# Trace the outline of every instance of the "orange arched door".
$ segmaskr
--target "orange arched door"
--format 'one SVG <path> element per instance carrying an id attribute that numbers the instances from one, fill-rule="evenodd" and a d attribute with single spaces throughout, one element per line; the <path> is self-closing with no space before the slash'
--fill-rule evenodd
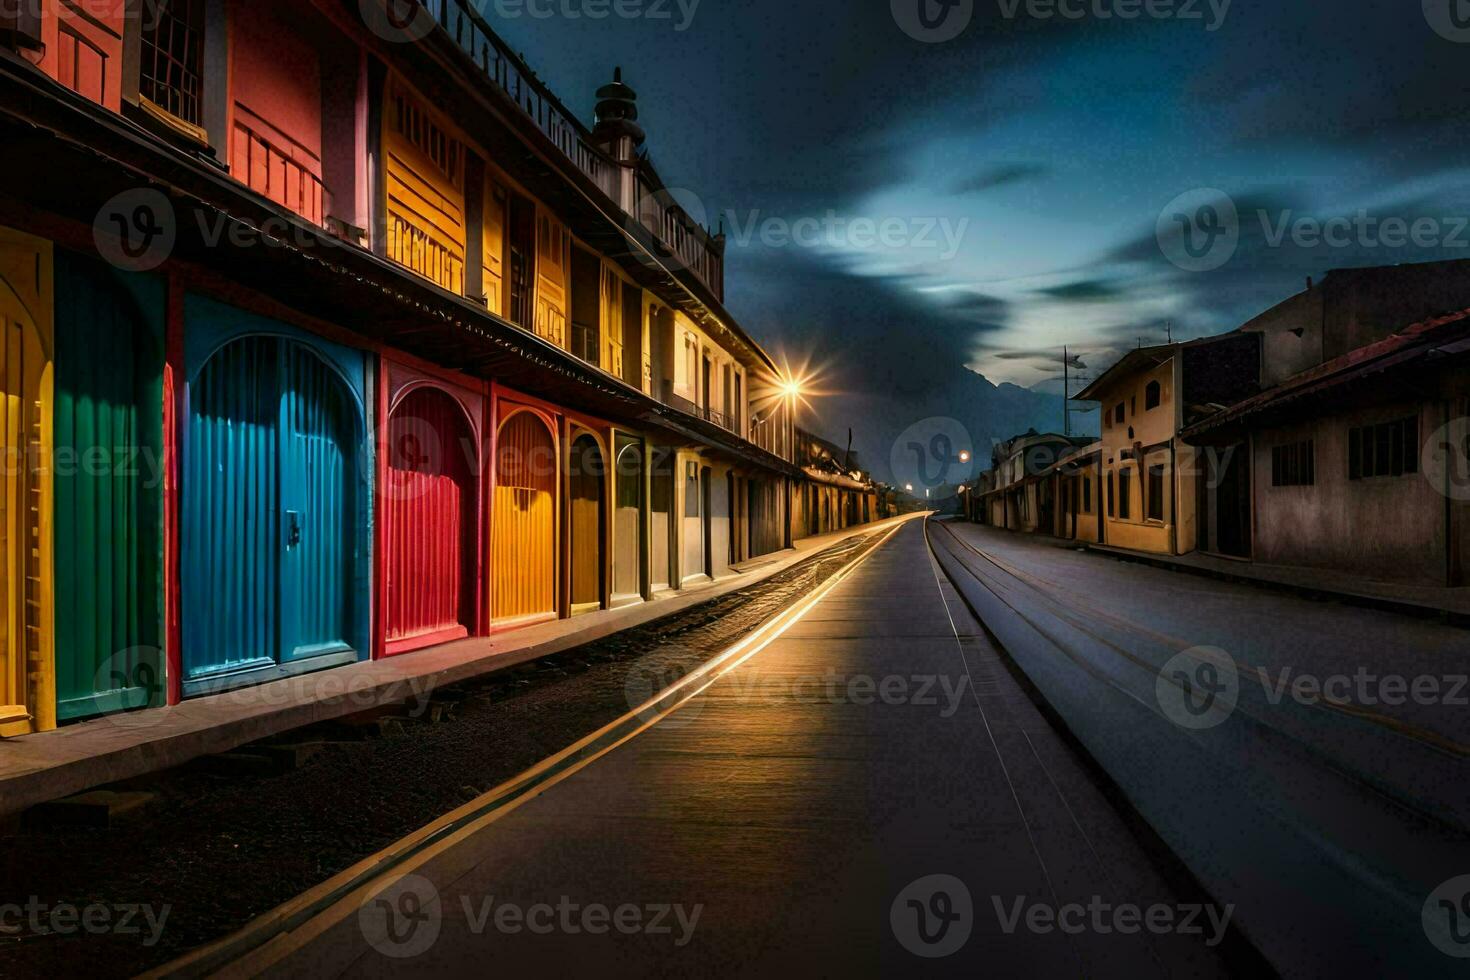
<path id="1" fill-rule="evenodd" d="M 389 428 L 384 528 L 386 583 L 384 618 L 387 655 L 467 636 L 473 626 L 477 482 L 473 435 L 463 409 L 446 391 L 422 386 L 407 394 L 392 413 Z"/>
<path id="2" fill-rule="evenodd" d="M 0 476 L 0 736 L 12 736 L 55 727 L 54 667 L 52 658 L 51 495 L 49 468 L 52 390 L 50 292 L 51 255 L 48 245 L 0 232 L 0 409 L 0 451 L 5 465 Z"/>
<path id="3" fill-rule="evenodd" d="M 554 437 L 544 421 L 532 411 L 517 411 L 500 426 L 496 448 L 496 484 L 491 526 L 492 552 L 492 618 L 500 626 L 555 616 L 557 609 L 556 517 L 557 455 Z"/>

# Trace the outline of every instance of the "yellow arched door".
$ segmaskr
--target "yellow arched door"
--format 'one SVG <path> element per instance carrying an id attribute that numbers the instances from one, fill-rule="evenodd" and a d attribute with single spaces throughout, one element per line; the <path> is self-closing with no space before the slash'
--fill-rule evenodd
<path id="1" fill-rule="evenodd" d="M 496 449 L 496 480 L 492 521 L 492 619 L 500 626 L 557 615 L 556 511 L 557 455 L 551 431 L 539 416 L 527 410 L 512 415 L 500 428 Z"/>
<path id="2" fill-rule="evenodd" d="M 51 509 L 52 504 L 50 471 L 52 370 L 51 349 L 51 256 L 49 244 L 0 228 L 0 438 L 4 466 L 0 466 L 0 736 L 11 736 L 55 727 L 55 700 L 52 628 Z"/>

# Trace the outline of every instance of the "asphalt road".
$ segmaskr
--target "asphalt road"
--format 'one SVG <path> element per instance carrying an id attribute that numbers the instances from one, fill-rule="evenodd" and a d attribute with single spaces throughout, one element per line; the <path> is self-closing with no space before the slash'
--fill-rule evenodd
<path id="1" fill-rule="evenodd" d="M 1003 977 L 1212 977 L 1246 970 L 1227 908 L 1207 904 L 1194 883 L 1131 815 L 1115 806 L 1104 780 L 1048 721 L 940 572 L 919 522 L 906 524 L 777 639 L 673 713 L 477 832 L 443 844 L 407 878 L 392 872 L 354 900 L 355 908 L 299 928 L 270 975 L 449 976 L 528 970 L 608 976 L 790 974 L 861 976 L 924 974 Z"/>
<path id="2" fill-rule="evenodd" d="M 1458 628 L 1149 568 L 1060 547 L 1057 542 L 971 525 L 935 524 L 930 529 L 940 556 L 983 619 L 1069 728 L 1212 895 L 1236 906 L 1236 921 L 1279 971 L 1291 975 L 1445 975 L 1469 957 L 1470 865 L 1470 790 L 1466 762 L 1470 755 L 1470 633 Z"/>

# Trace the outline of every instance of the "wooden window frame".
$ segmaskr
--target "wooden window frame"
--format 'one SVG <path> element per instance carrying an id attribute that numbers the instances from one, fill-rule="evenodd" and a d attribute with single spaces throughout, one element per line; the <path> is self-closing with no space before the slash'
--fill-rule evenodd
<path id="1" fill-rule="evenodd" d="M 1371 479 L 1390 479 L 1419 473 L 1419 416 L 1414 415 L 1350 428 L 1348 434 L 1348 468 L 1350 482 Z"/>
<path id="2" fill-rule="evenodd" d="M 1313 438 L 1290 443 L 1286 443 L 1272 447 L 1272 488 L 1315 486 L 1315 447 Z"/>

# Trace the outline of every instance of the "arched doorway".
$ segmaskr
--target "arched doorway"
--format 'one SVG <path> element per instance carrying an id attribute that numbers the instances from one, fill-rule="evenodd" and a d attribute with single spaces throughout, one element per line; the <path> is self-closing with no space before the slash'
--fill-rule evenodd
<path id="1" fill-rule="evenodd" d="M 603 583 L 604 502 L 606 471 L 602 449 L 595 437 L 584 433 L 572 442 L 569 466 L 570 520 L 569 555 L 571 576 L 570 587 L 570 604 L 572 615 L 602 608 Z"/>
<path id="2" fill-rule="evenodd" d="M 502 423 L 497 437 L 495 497 L 491 528 L 492 542 L 492 617 L 500 626 L 557 615 L 556 513 L 557 457 L 555 441 L 549 426 L 531 410 L 516 411 Z"/>
<path id="3" fill-rule="evenodd" d="M 615 602 L 630 602 L 641 597 L 643 573 L 643 550 L 641 536 L 644 494 L 644 463 L 642 442 L 619 433 L 617 438 L 613 568 L 613 598 Z"/>
<path id="4" fill-rule="evenodd" d="M 656 592 L 671 588 L 675 581 L 673 562 L 675 555 L 676 530 L 675 519 L 675 468 L 677 460 L 673 451 L 665 448 L 658 448 L 652 452 L 650 511 L 650 590 Z"/>
<path id="5" fill-rule="evenodd" d="M 471 426 L 461 405 L 446 391 L 423 385 L 407 393 L 391 413 L 388 436 L 384 516 L 385 571 L 384 620 L 386 654 L 390 655 L 466 636 L 474 625 L 477 463 Z"/>
<path id="6" fill-rule="evenodd" d="M 181 546 L 183 559 L 184 691 L 189 695 L 355 660 L 356 559 L 360 550 L 357 489 L 361 415 L 351 393 L 335 370 L 305 344 L 277 335 L 248 335 L 229 341 L 209 357 L 191 382 L 185 447 Z"/>
<path id="7" fill-rule="evenodd" d="M 50 247 L 41 242 L 0 232 L 0 326 L 5 331 L 0 346 L 0 448 L 5 466 L 0 474 L 0 629 L 0 736 L 18 735 L 54 726 L 54 676 L 51 653 L 52 585 L 45 573 L 50 564 L 50 538 L 45 512 L 52 501 L 46 467 L 37 465 L 50 448 L 45 442 L 51 408 Z"/>
<path id="8" fill-rule="evenodd" d="M 164 290 L 162 282 L 122 276 L 101 263 L 64 252 L 57 255 L 55 441 L 58 457 L 89 461 L 87 465 L 58 466 L 55 478 L 56 618 L 57 711 L 60 722 L 163 703 L 164 690 L 161 659 L 163 610 L 162 579 L 162 325 Z"/>

